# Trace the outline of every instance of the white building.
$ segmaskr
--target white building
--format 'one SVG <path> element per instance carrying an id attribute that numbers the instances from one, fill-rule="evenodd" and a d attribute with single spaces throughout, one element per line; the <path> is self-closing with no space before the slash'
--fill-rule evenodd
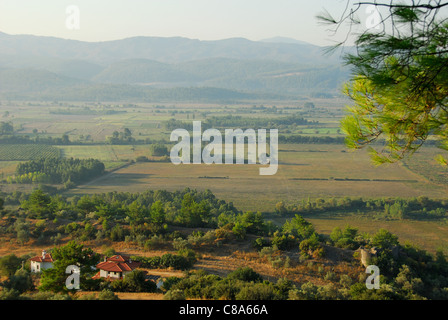
<path id="1" fill-rule="evenodd" d="M 94 277 L 94 279 L 101 278 L 105 278 L 110 280 L 121 279 L 125 277 L 125 275 L 131 272 L 140 266 L 139 262 L 132 261 L 130 258 L 124 257 L 120 255 L 115 255 L 98 264 L 96 267 L 99 271 Z"/>
<path id="2" fill-rule="evenodd" d="M 53 259 L 50 253 L 46 253 L 46 252 L 47 251 L 43 250 L 41 255 L 39 256 L 34 257 L 30 259 L 31 263 L 31 272 L 33 273 L 37 273 L 42 271 L 53 267 Z"/>

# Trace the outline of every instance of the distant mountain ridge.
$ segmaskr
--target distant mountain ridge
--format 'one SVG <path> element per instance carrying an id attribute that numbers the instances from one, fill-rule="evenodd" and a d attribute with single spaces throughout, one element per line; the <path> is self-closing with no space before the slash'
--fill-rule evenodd
<path id="1" fill-rule="evenodd" d="M 211 41 L 204 41 L 179 37 L 164 38 L 158 37 L 135 37 L 119 40 L 100 42 L 88 42 L 30 35 L 10 35 L 0 32 L 0 94 L 14 93 L 15 97 L 21 92 L 28 96 L 38 92 L 41 98 L 43 92 L 51 96 L 53 90 L 60 90 L 55 96 L 60 96 L 61 89 L 68 94 L 73 85 L 80 86 L 88 99 L 88 92 L 95 96 L 94 90 L 106 91 L 105 86 L 123 85 L 130 92 L 122 95 L 126 97 L 140 94 L 143 90 L 154 89 L 172 89 L 177 88 L 177 93 L 186 91 L 178 88 L 207 88 L 208 93 L 213 87 L 213 97 L 221 89 L 219 96 L 234 92 L 245 93 L 234 97 L 264 96 L 269 95 L 291 97 L 296 95 L 318 91 L 328 93 L 337 92 L 341 83 L 345 81 L 349 72 L 342 66 L 340 57 L 337 53 L 331 56 L 324 55 L 324 48 L 288 38 L 277 37 L 260 41 L 253 41 L 242 38 L 235 38 Z M 147 89 L 133 88 L 142 85 Z M 156 96 L 152 90 L 151 97 Z M 199 94 L 196 89 L 194 95 Z"/>
<path id="2" fill-rule="evenodd" d="M 284 43 L 295 44 L 310 45 L 310 43 L 292 38 L 286 37 L 282 37 L 278 36 L 276 37 L 268 38 L 260 40 L 259 40 L 260 42 L 275 43 Z"/>
<path id="3" fill-rule="evenodd" d="M 98 42 L 87 42 L 50 37 L 29 35 L 10 35 L 2 33 L 0 37 L 0 55 L 27 55 L 57 58 L 67 60 L 84 60 L 103 65 L 107 65 L 113 62 L 126 59 L 146 59 L 169 63 L 173 63 L 212 58 L 254 59 L 263 60 L 272 60 L 293 63 L 313 64 L 334 63 L 339 60 L 336 56 L 329 57 L 322 54 L 324 48 L 302 42 L 293 43 L 258 41 L 253 41 L 243 38 L 232 38 L 221 40 L 206 41 L 179 37 L 134 37 L 117 40 Z"/>

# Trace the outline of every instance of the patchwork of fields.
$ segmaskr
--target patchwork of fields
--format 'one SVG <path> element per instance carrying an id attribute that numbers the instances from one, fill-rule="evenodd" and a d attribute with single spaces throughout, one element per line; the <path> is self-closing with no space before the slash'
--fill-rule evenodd
<path id="1" fill-rule="evenodd" d="M 233 115 L 249 118 L 271 117 L 276 118 L 302 111 L 306 119 L 314 121 L 312 125 L 280 126 L 280 134 L 340 138 L 339 122 L 342 102 L 336 101 L 316 101 L 316 109 L 305 111 L 297 103 L 281 108 L 254 106 L 171 105 L 163 106 L 145 104 L 121 106 L 109 105 L 106 110 L 115 110 L 121 113 L 111 114 L 103 113 L 105 106 L 88 105 L 94 112 L 84 115 L 80 111 L 85 105 L 62 105 L 68 114 L 57 113 L 62 107 L 58 104 L 48 103 L 0 105 L 0 113 L 9 113 L 0 121 L 12 121 L 18 135 L 34 137 L 59 137 L 63 134 L 68 135 L 71 141 L 78 141 L 83 144 L 51 146 L 42 144 L 14 145 L 0 144 L 0 176 L 4 182 L 7 176 L 14 175 L 16 165 L 22 161 L 44 157 L 93 158 L 104 162 L 107 171 L 106 175 L 65 191 L 66 197 L 113 191 L 134 192 L 163 189 L 171 191 L 187 188 L 202 190 L 210 189 L 217 197 L 234 203 L 237 208 L 246 211 L 272 212 L 278 202 L 294 204 L 308 198 L 338 198 L 349 197 L 376 198 L 413 197 L 446 198 L 448 182 L 448 170 L 432 160 L 440 150 L 433 147 L 424 147 L 411 158 L 401 163 L 376 167 L 372 164 L 366 151 L 349 152 L 342 144 L 283 144 L 279 146 L 279 169 L 275 176 L 259 176 L 259 165 L 174 165 L 169 162 L 135 162 L 137 157 L 151 157 L 150 144 L 111 145 L 103 143 L 114 132 L 129 128 L 135 139 L 169 139 L 169 130 L 163 127 L 163 122 L 170 119 L 182 121 L 203 120 L 209 117 Z M 370 218 L 351 215 L 321 214 L 307 217 L 320 233 L 329 234 L 334 227 L 350 224 L 359 228 L 363 232 L 374 232 L 380 228 L 387 228 L 402 238 L 432 251 L 439 246 L 448 247 L 446 223 L 426 221 L 375 221 Z M 9 192 L 16 190 L 27 192 L 36 185 L 9 185 L 3 182 L 0 191 Z"/>
<path id="2" fill-rule="evenodd" d="M 411 197 L 426 196 L 436 198 L 444 198 L 447 190 L 445 186 L 436 184 L 400 164 L 378 167 L 372 165 L 366 152 L 347 152 L 343 146 L 333 145 L 281 145 L 279 155 L 279 170 L 275 176 L 259 176 L 259 165 L 174 165 L 170 163 L 159 163 L 155 162 L 137 163 L 115 171 L 107 176 L 69 191 L 68 195 L 114 191 L 140 192 L 149 189 L 155 190 L 159 189 L 174 190 L 183 189 L 187 187 L 201 190 L 209 189 L 219 197 L 232 202 L 238 207 L 244 210 L 261 211 L 272 211 L 277 202 L 282 201 L 289 203 L 297 202 L 304 198 L 355 197 L 373 198 L 382 197 Z M 130 158 L 130 146 L 97 146 L 93 147 L 61 147 L 64 155 L 78 150 L 78 156 L 91 157 L 95 152 L 100 159 L 109 155 L 123 161 Z M 147 147 L 138 145 L 134 151 L 136 155 L 145 154 Z M 428 165 L 432 163 L 431 159 L 427 158 Z M 87 148 L 92 148 L 90 154 Z"/>

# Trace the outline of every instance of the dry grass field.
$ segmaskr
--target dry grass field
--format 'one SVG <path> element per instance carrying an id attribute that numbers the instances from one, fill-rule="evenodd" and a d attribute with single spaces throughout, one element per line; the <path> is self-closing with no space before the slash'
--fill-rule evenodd
<path id="1" fill-rule="evenodd" d="M 343 146 L 333 145 L 280 145 L 279 168 L 275 176 L 259 176 L 259 165 L 174 165 L 170 163 L 137 163 L 114 172 L 106 177 L 97 180 L 69 191 L 67 195 L 99 193 L 111 191 L 141 192 L 148 189 L 154 190 L 163 189 L 172 191 L 182 189 L 187 187 L 200 190 L 209 189 L 218 197 L 233 202 L 239 209 L 264 212 L 272 210 L 277 202 L 294 203 L 306 198 L 353 197 L 373 198 L 382 197 L 411 197 L 426 196 L 436 198 L 446 197 L 447 186 L 438 184 L 400 164 L 378 167 L 372 165 L 366 151 L 348 152 Z M 421 160 L 430 163 L 431 158 Z M 144 151 L 139 147 L 139 154 Z"/>

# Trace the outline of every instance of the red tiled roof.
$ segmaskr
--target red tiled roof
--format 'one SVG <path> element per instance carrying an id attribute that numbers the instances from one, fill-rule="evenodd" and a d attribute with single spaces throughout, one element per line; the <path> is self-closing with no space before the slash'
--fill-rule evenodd
<path id="1" fill-rule="evenodd" d="M 115 255 L 107 259 L 107 261 L 122 262 L 124 262 L 129 261 L 129 257 L 120 255 Z"/>
<path id="2" fill-rule="evenodd" d="M 116 272 L 131 271 L 139 267 L 141 263 L 133 261 L 131 262 L 127 259 L 120 255 L 116 255 L 114 256 L 109 258 L 105 261 L 100 263 L 96 266 L 98 269 L 110 272 Z"/>
<path id="3" fill-rule="evenodd" d="M 44 260 L 42 257 L 42 255 L 34 257 L 30 259 L 31 261 L 40 262 L 54 262 L 52 257 L 50 253 L 47 253 L 46 252 Z"/>

